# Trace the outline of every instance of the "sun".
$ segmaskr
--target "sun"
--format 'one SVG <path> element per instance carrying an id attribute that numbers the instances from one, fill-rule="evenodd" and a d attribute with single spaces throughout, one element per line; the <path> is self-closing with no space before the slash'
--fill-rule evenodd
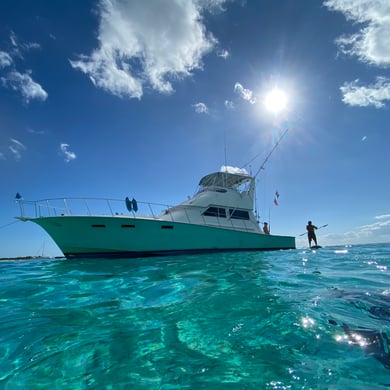
<path id="1" fill-rule="evenodd" d="M 267 110 L 275 114 L 279 113 L 281 111 L 286 108 L 287 102 L 287 97 L 285 93 L 279 89 L 277 88 L 276 88 L 271 91 L 265 96 L 264 104 Z"/>

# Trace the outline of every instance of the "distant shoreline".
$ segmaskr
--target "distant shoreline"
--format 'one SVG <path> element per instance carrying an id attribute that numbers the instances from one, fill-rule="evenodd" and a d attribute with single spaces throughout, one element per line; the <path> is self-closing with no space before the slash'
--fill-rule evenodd
<path id="1" fill-rule="evenodd" d="M 0 261 L 17 260 L 31 260 L 42 259 L 49 260 L 54 258 L 55 259 L 59 259 L 66 258 L 63 256 L 50 257 L 40 256 L 23 256 L 21 257 L 8 257 L 0 258 Z"/>
<path id="2" fill-rule="evenodd" d="M 52 257 L 48 256 L 23 256 L 21 257 L 4 257 L 0 258 L 0 261 L 17 260 L 30 260 L 43 259 L 47 260 L 54 259 L 66 259 L 66 257 L 64 256 L 56 256 Z M 324 244 L 323 249 L 330 249 L 344 247 L 348 248 L 349 247 L 365 246 L 368 245 L 373 246 L 377 246 L 390 245 L 390 242 L 379 242 L 381 243 L 377 243 L 355 244 L 343 244 L 325 245 Z M 300 247 L 296 248 L 296 250 L 304 250 L 309 249 L 305 246 Z"/>

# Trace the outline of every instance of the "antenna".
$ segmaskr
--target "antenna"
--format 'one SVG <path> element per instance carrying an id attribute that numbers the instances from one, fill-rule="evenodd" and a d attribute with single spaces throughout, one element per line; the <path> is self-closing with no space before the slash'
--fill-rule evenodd
<path id="1" fill-rule="evenodd" d="M 226 136 L 226 128 L 224 128 L 224 155 L 225 167 L 225 171 L 227 171 L 227 153 Z"/>
<path id="2" fill-rule="evenodd" d="M 269 210 L 269 214 L 268 218 L 269 230 L 271 233 L 271 218 L 270 207 Z"/>

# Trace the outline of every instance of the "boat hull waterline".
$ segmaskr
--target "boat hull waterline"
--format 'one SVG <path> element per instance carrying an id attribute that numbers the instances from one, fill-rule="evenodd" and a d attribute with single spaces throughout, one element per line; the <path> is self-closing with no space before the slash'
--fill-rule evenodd
<path id="1" fill-rule="evenodd" d="M 295 249 L 295 237 L 260 234 L 256 232 L 239 231 L 230 229 L 153 219 L 125 217 L 103 216 L 55 216 L 57 217 L 20 218 L 34 222 L 39 225 L 50 235 L 67 258 L 90 257 L 101 257 L 105 258 L 162 256 L 193 253 L 205 253 L 235 251 L 262 251 L 288 249 Z"/>

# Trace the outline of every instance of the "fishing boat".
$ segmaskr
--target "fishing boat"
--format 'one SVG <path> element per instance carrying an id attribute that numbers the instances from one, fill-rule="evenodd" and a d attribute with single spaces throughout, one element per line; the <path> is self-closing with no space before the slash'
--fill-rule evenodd
<path id="1" fill-rule="evenodd" d="M 121 200 L 109 199 L 83 198 L 49 199 L 37 201 L 18 199 L 21 215 L 19 219 L 23 221 L 31 221 L 42 227 L 52 238 L 67 258 L 92 257 L 106 258 L 117 257 L 139 257 L 172 255 L 186 253 L 205 253 L 229 251 L 255 251 L 295 249 L 295 237 L 269 234 L 265 234 L 260 227 L 254 210 L 255 198 L 255 178 L 242 170 L 230 171 L 226 168 L 222 171 L 216 172 L 206 175 L 200 180 L 198 189 L 194 195 L 187 200 L 174 206 L 146 203 L 127 197 Z"/>

